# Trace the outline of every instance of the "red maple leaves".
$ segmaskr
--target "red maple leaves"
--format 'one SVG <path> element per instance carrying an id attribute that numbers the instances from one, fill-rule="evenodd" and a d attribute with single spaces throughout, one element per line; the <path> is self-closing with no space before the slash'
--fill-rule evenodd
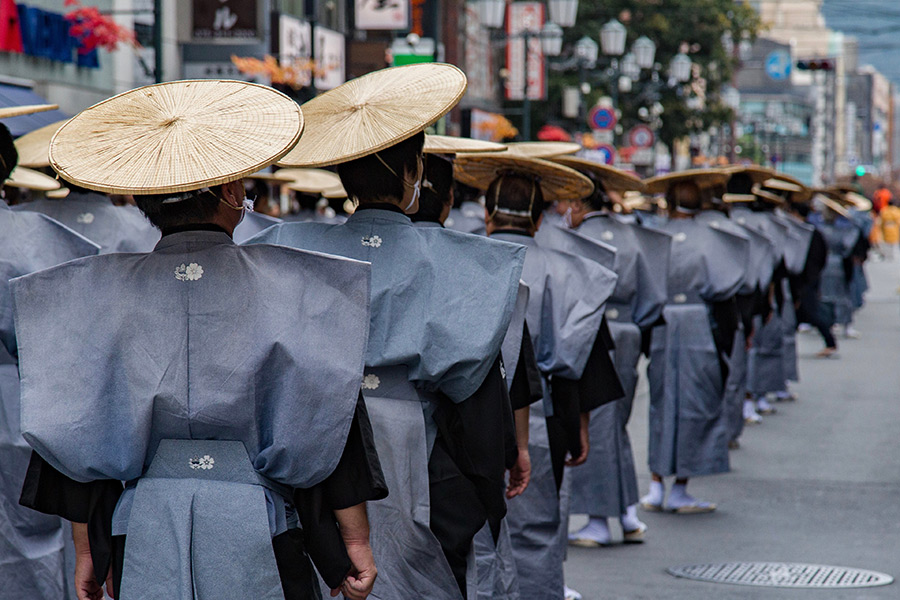
<path id="1" fill-rule="evenodd" d="M 64 5 L 74 9 L 64 16 L 70 24 L 70 34 L 81 42 L 77 52 L 81 54 L 87 54 L 99 47 L 111 51 L 117 50 L 119 44 L 123 43 L 136 49 L 140 47 L 133 31 L 116 23 L 109 15 L 102 14 L 96 7 L 88 6 L 82 6 L 79 0 L 65 0 Z"/>

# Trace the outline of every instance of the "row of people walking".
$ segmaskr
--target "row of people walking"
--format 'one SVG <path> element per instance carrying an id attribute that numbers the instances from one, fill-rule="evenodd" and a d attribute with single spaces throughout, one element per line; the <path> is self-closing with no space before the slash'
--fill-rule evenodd
<path id="1" fill-rule="evenodd" d="M 88 109 L 64 124 L 47 143 L 47 163 L 68 183 L 70 197 L 0 207 L 2 290 L 4 509 L 14 527 L 0 561 L 8 591 L 29 598 L 101 598 L 105 592 L 120 598 L 317 598 L 323 593 L 353 598 L 489 598 L 556 599 L 576 594 L 564 585 L 565 545 L 609 545 L 608 518 L 619 518 L 626 543 L 642 543 L 648 533 L 637 508 L 681 514 L 715 511 L 715 504 L 688 494 L 689 478 L 728 471 L 728 451 L 769 393 L 788 397 L 787 381 L 796 379 L 795 323 L 802 319 L 826 332 L 845 305 L 827 294 L 829 227 L 841 228 L 853 197 L 838 189 L 819 197 L 794 179 L 755 167 L 689 171 L 645 180 L 572 156 L 577 147 L 541 144 L 503 145 L 423 134 L 465 94 L 466 76 L 453 66 L 436 64 L 386 69 L 352 81 L 301 106 L 268 87 L 229 81 L 175 82 L 133 90 Z M 241 180 L 275 163 L 295 170 L 334 168 L 356 211 L 343 222 L 330 215 L 291 222 L 255 217 Z M 628 429 L 642 355 L 649 357 L 651 488 L 640 497 Z M 16 150 L 7 133 L 0 145 L 7 178 L 16 166 Z M 130 195 L 153 231 L 130 208 L 113 206 L 102 194 Z M 72 523 L 72 566 L 66 567 L 62 520 Z M 589 515 L 587 527 L 568 535 L 571 512 Z M 806 216 L 819 201 L 826 219 L 816 227 Z"/>

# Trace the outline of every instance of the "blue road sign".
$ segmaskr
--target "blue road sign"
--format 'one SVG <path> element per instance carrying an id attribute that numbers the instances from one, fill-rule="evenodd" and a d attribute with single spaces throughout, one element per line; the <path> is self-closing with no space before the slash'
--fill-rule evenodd
<path id="1" fill-rule="evenodd" d="M 776 81 L 782 81 L 787 79 L 791 76 L 792 64 L 790 53 L 786 50 L 782 50 L 774 50 L 767 55 L 764 61 L 766 74 L 772 79 Z"/>
<path id="2" fill-rule="evenodd" d="M 614 129 L 617 122 L 615 112 L 612 108 L 602 107 L 594 107 L 590 112 L 588 118 L 588 124 L 592 129 L 605 131 Z"/>

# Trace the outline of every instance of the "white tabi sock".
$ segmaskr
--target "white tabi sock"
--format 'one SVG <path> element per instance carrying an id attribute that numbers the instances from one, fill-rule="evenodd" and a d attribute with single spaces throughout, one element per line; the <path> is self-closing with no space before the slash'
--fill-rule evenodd
<path id="1" fill-rule="evenodd" d="M 642 528 L 645 525 L 638 519 L 637 512 L 637 505 L 632 505 L 627 508 L 625 513 L 620 516 L 620 521 L 624 532 L 636 531 Z"/>
<path id="2" fill-rule="evenodd" d="M 752 400 L 745 400 L 743 407 L 743 416 L 745 420 L 750 420 L 758 422 L 762 420 L 760 416 L 756 411 L 756 403 Z"/>
<path id="3" fill-rule="evenodd" d="M 663 483 L 651 480 L 648 494 L 641 499 L 641 503 L 658 506 L 661 506 L 665 497 L 665 488 Z"/>
<path id="4" fill-rule="evenodd" d="M 756 408 L 758 412 L 764 412 L 773 410 L 772 406 L 765 397 L 760 397 L 756 403 Z"/>
<path id="5" fill-rule="evenodd" d="M 593 541 L 599 544 L 605 545 L 610 543 L 610 534 L 606 517 L 597 517 L 591 516 L 587 525 L 576 533 L 569 535 L 570 539 L 584 539 Z"/>

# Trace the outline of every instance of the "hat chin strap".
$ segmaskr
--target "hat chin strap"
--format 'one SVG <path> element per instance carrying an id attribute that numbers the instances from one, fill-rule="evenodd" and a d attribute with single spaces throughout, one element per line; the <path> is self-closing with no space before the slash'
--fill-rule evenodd
<path id="1" fill-rule="evenodd" d="M 532 212 L 536 193 L 536 186 L 539 184 L 533 179 L 531 180 L 532 186 L 529 202 L 529 206 L 527 211 L 516 210 L 500 207 L 499 198 L 503 181 L 506 175 L 502 173 L 498 180 L 494 200 L 494 208 L 490 215 L 491 219 L 496 213 L 517 217 L 528 218 L 532 228 L 535 224 Z"/>

